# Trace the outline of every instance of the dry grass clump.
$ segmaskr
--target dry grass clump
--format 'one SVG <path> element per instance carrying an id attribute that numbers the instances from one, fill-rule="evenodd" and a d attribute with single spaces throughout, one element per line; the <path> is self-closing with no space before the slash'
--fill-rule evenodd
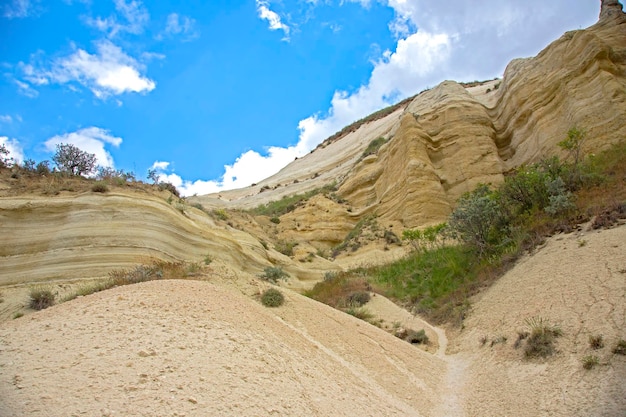
<path id="1" fill-rule="evenodd" d="M 549 320 L 536 317 L 525 320 L 530 330 L 530 334 L 527 339 L 524 351 L 526 358 L 544 358 L 550 356 L 555 353 L 555 349 L 554 345 L 556 338 L 562 335 L 562 330 L 558 326 L 550 324 Z"/>
<path id="2" fill-rule="evenodd" d="M 305 291 L 304 295 L 335 308 L 342 309 L 362 306 L 369 300 L 370 292 L 372 289 L 370 284 L 363 278 L 347 272 L 331 272 L 325 274 L 324 280 L 316 284 L 312 289 Z"/>
<path id="3" fill-rule="evenodd" d="M 93 192 L 101 193 L 105 193 L 109 191 L 109 189 L 106 183 L 99 181 L 92 185 L 91 190 Z"/>
<path id="4" fill-rule="evenodd" d="M 55 297 L 50 289 L 42 288 L 34 288 L 30 290 L 29 297 L 30 298 L 29 305 L 31 309 L 38 310 L 42 310 L 54 305 L 55 301 Z"/>
<path id="5" fill-rule="evenodd" d="M 125 270 L 116 270 L 109 273 L 109 278 L 104 280 L 97 281 L 93 283 L 84 285 L 80 287 L 72 293 L 65 297 L 62 301 L 69 301 L 80 296 L 85 296 L 119 286 L 128 285 L 149 281 L 163 279 L 183 279 L 188 277 L 197 275 L 202 268 L 198 263 L 173 262 L 157 261 L 148 265 L 139 265 L 134 268 Z"/>
<path id="6" fill-rule="evenodd" d="M 604 343 L 603 336 L 601 335 L 590 335 L 589 338 L 589 343 L 591 348 L 595 350 L 596 350 L 600 349 L 604 347 Z"/>
<path id="7" fill-rule="evenodd" d="M 593 355 L 586 355 L 582 360 L 584 369 L 589 370 L 593 369 L 595 366 L 599 365 L 599 359 L 597 356 Z"/>
<path id="8" fill-rule="evenodd" d="M 626 340 L 620 339 L 612 351 L 614 354 L 625 355 L 626 355 Z"/>

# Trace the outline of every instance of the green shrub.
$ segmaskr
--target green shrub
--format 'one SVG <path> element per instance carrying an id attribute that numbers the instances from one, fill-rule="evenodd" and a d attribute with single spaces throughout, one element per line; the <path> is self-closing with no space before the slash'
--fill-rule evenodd
<path id="1" fill-rule="evenodd" d="M 275 224 L 280 224 L 281 221 L 279 217 L 275 216 L 274 216 L 270 218 L 270 221 Z"/>
<path id="2" fill-rule="evenodd" d="M 284 304 L 284 297 L 282 293 L 278 290 L 273 288 L 271 288 L 264 291 L 261 296 L 261 301 L 264 306 L 269 307 L 278 307 Z"/>
<path id="3" fill-rule="evenodd" d="M 383 137 L 379 137 L 379 138 L 372 140 L 361 156 L 359 160 L 361 160 L 370 155 L 377 154 L 379 150 L 388 140 Z"/>
<path id="4" fill-rule="evenodd" d="M 264 273 L 259 276 L 261 279 L 269 282 L 276 283 L 282 279 L 286 279 L 290 276 L 280 267 L 267 267 L 264 269 Z"/>
<path id="5" fill-rule="evenodd" d="M 99 182 L 94 183 L 91 189 L 93 193 L 94 192 L 101 193 L 105 193 L 109 191 L 108 187 L 105 182 Z"/>
<path id="6" fill-rule="evenodd" d="M 162 182 L 158 184 L 159 189 L 162 191 L 166 190 L 177 197 L 181 197 L 180 196 L 179 192 L 173 184 L 166 182 Z"/>
<path id="7" fill-rule="evenodd" d="M 32 309 L 37 310 L 42 310 L 54 305 L 55 301 L 55 297 L 51 290 L 42 288 L 32 288 L 29 294 L 30 300 L 29 305 Z"/>
<path id="8" fill-rule="evenodd" d="M 417 331 L 416 331 L 409 329 L 408 331 L 407 329 L 407 334 L 404 338 L 405 341 L 412 344 L 427 344 L 429 343 L 429 339 L 427 335 L 426 334 L 424 329 Z"/>
<path id="9" fill-rule="evenodd" d="M 365 291 L 357 291 L 349 294 L 346 298 L 346 305 L 354 307 L 360 307 L 369 302 L 371 297 L 369 292 Z"/>
<path id="10" fill-rule="evenodd" d="M 326 271 L 324 274 L 324 278 L 323 276 L 324 281 L 331 281 L 337 278 L 338 276 L 338 272 L 336 271 Z"/>
<path id="11" fill-rule="evenodd" d="M 459 200 L 457 206 L 450 216 L 449 221 L 449 227 L 454 237 L 471 247 L 477 250 L 480 255 L 493 251 L 502 239 L 502 231 L 505 225 L 502 224 L 503 216 L 494 193 L 490 189 L 487 185 L 481 184 L 472 192 L 464 195 Z"/>
<path id="12" fill-rule="evenodd" d="M 294 255 L 294 249 L 298 244 L 297 242 L 293 241 L 283 241 L 281 240 L 276 243 L 275 247 L 276 251 L 277 251 L 283 254 L 283 255 L 290 256 L 290 257 Z"/>

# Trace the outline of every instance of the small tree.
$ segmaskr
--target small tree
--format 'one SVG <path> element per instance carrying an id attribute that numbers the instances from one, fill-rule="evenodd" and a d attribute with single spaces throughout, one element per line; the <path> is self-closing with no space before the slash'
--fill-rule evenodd
<path id="1" fill-rule="evenodd" d="M 453 237 L 458 238 L 462 242 L 478 250 L 479 254 L 481 255 L 495 248 L 498 243 L 499 238 L 498 234 L 503 232 L 498 230 L 502 225 L 502 220 L 498 203 L 494 197 L 494 195 L 487 185 L 481 184 L 472 192 L 461 197 L 456 208 L 449 217 L 449 227 Z"/>
<path id="2" fill-rule="evenodd" d="M 0 168 L 6 167 L 9 166 L 12 162 L 12 158 L 8 157 L 9 153 L 9 151 L 4 144 L 0 144 Z"/>
<path id="3" fill-rule="evenodd" d="M 88 153 L 71 144 L 58 144 L 56 147 L 56 152 L 52 159 L 56 165 L 59 171 L 68 173 L 72 175 L 84 175 L 92 173 L 96 166 L 96 158 L 95 154 Z"/>
<path id="4" fill-rule="evenodd" d="M 586 134 L 585 130 L 580 129 L 576 127 L 571 127 L 567 133 L 567 138 L 559 142 L 558 146 L 567 151 L 568 151 L 569 155 L 573 157 L 575 166 L 578 166 L 580 159 L 583 145 L 586 139 Z"/>

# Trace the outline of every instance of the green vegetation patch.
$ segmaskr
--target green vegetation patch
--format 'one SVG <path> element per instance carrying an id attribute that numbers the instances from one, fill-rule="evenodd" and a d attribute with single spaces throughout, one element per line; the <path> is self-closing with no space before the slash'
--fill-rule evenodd
<path id="1" fill-rule="evenodd" d="M 284 304 L 284 295 L 278 290 L 274 288 L 269 288 L 262 293 L 261 298 L 261 302 L 264 306 L 269 307 L 278 307 Z"/>
<path id="2" fill-rule="evenodd" d="M 278 222 L 274 219 L 274 223 L 280 223 L 278 217 L 291 212 L 314 196 L 320 194 L 329 194 L 335 192 L 337 188 L 334 182 L 323 187 L 312 190 L 302 194 L 297 194 L 290 196 L 286 196 L 279 200 L 260 205 L 250 211 L 255 215 L 264 215 L 278 220 Z"/>
<path id="3" fill-rule="evenodd" d="M 383 137 L 379 137 L 379 138 L 372 140 L 359 159 L 359 161 L 371 155 L 377 154 L 379 150 L 384 144 L 388 142 L 388 139 L 387 139 Z"/>

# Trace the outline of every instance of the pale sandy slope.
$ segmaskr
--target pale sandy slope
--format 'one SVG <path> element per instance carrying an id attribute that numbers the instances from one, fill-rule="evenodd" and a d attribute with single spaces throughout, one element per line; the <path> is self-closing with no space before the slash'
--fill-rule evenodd
<path id="1" fill-rule="evenodd" d="M 160 281 L 119 288 L 82 298 L 0 324 L 0 416 L 70 416 L 79 415 L 156 416 L 282 415 L 355 416 L 625 416 L 626 407 L 626 359 L 609 351 L 619 338 L 626 338 L 626 225 L 607 231 L 565 235 L 552 238 L 535 256 L 525 258 L 476 302 L 461 332 L 450 337 L 451 350 L 428 353 L 409 345 L 375 327 L 288 291 L 286 305 L 277 309 L 266 309 L 252 297 L 258 284 L 247 280 L 234 286 L 222 281 Z M 528 361 L 512 346 L 517 331 L 524 328 L 524 319 L 537 315 L 560 325 L 564 333 L 557 346 L 559 352 L 548 360 Z M 602 365 L 588 372 L 582 368 L 581 358 L 590 353 L 599 355 Z M 592 353 L 587 340 L 590 334 L 602 334 L 608 346 Z M 479 339 L 507 336 L 507 343 L 480 346 Z M 405 320 L 383 306 L 370 306 L 395 320 Z"/>

